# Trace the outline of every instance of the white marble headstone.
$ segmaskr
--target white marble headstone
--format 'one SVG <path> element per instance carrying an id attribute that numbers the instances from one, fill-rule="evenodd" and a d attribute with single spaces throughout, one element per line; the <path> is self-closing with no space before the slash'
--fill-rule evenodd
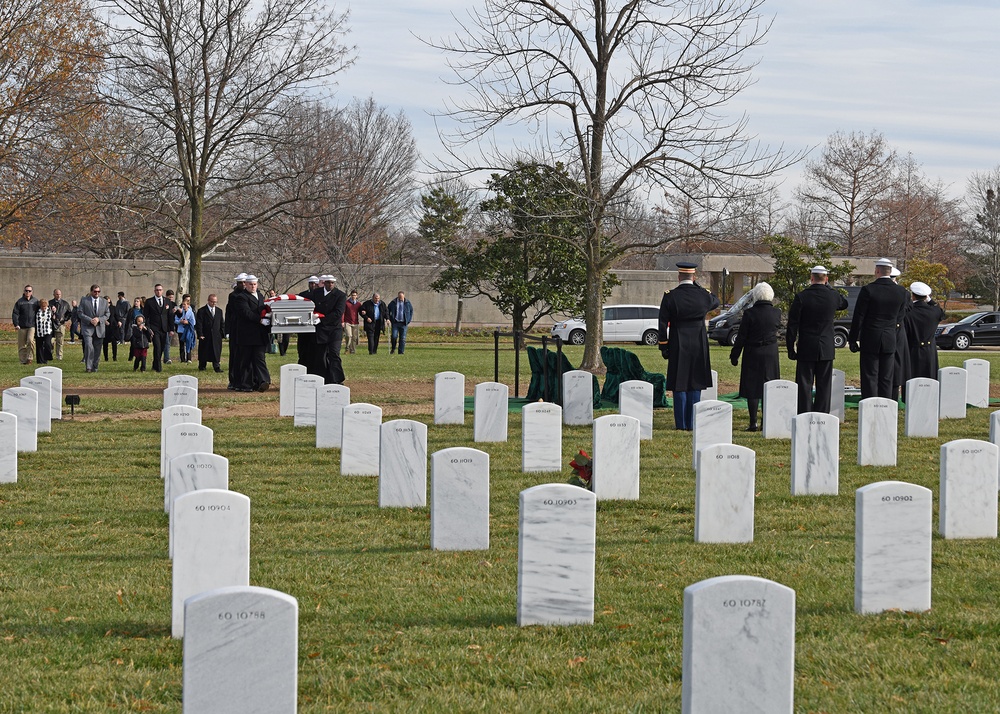
<path id="1" fill-rule="evenodd" d="M 381 424 L 379 478 L 379 507 L 421 508 L 426 506 L 427 478 L 427 425 L 414 420 L 398 419 Z"/>
<path id="2" fill-rule="evenodd" d="M 489 480 L 489 454 L 478 450 L 465 447 L 454 447 L 435 452 L 431 458 L 431 549 L 436 550 L 489 550 L 490 485 Z"/>
<path id="3" fill-rule="evenodd" d="M 294 382 L 295 378 L 299 376 L 303 376 L 307 374 L 307 368 L 299 364 L 286 364 L 281 366 L 279 380 L 279 416 L 294 416 L 294 408 L 295 398 L 294 391 L 295 387 Z"/>
<path id="4" fill-rule="evenodd" d="M 2 395 L 2 411 L 17 416 L 17 452 L 37 452 L 37 428 L 38 394 L 34 389 L 22 387 L 4 389 Z"/>
<path id="5" fill-rule="evenodd" d="M 752 542 L 754 533 L 754 514 L 755 452 L 749 448 L 733 444 L 717 444 L 701 449 L 696 478 L 695 507 L 695 542 L 728 543 Z"/>
<path id="6" fill-rule="evenodd" d="M 693 412 L 692 455 L 692 468 L 697 468 L 698 450 L 714 444 L 727 444 L 732 443 L 732 404 L 716 400 L 702 400 L 694 405 Z"/>
<path id="7" fill-rule="evenodd" d="M 167 468 L 165 446 L 166 430 L 171 426 L 188 423 L 198 424 L 202 423 L 202 412 L 200 408 L 183 405 L 177 405 L 161 409 L 160 470 L 161 478 L 165 477 Z"/>
<path id="8" fill-rule="evenodd" d="M 594 377 L 591 373 L 580 370 L 571 370 L 562 375 L 562 402 L 564 424 L 578 426 L 590 425 L 593 421 L 593 383 Z"/>
<path id="9" fill-rule="evenodd" d="M 167 387 L 181 386 L 197 390 L 199 386 L 198 378 L 192 375 L 185 374 L 171 375 L 167 381 Z"/>
<path id="10" fill-rule="evenodd" d="M 434 425 L 455 424 L 464 425 L 465 409 L 465 375 L 459 372 L 451 371 L 446 371 L 435 374 L 434 391 Z"/>
<path id="11" fill-rule="evenodd" d="M 989 408 L 990 362 L 979 358 L 964 360 L 964 367 L 967 373 L 967 390 L 966 401 L 968 405 L 980 408 Z"/>
<path id="12" fill-rule="evenodd" d="M 641 380 L 628 380 L 620 384 L 619 391 L 619 413 L 626 416 L 630 416 L 638 419 L 640 424 L 640 440 L 651 440 L 653 436 L 654 389 L 651 383 Z"/>
<path id="13" fill-rule="evenodd" d="M 763 423 L 762 432 L 764 439 L 791 439 L 791 420 L 797 413 L 797 385 L 794 381 L 777 379 L 769 381 L 764 384 L 762 412 Z"/>
<path id="14" fill-rule="evenodd" d="M 990 442 L 999 446 L 1000 446 L 1000 411 L 995 411 L 990 414 L 990 419 L 989 438 Z M 998 466 L 998 474 L 1000 474 L 1000 466 Z"/>
<path id="15" fill-rule="evenodd" d="M 522 409 L 522 472 L 554 472 L 563 470 L 562 455 L 562 408 L 557 404 L 546 402 L 538 402 L 526 405 Z"/>
<path id="16" fill-rule="evenodd" d="M 831 389 L 831 414 L 837 417 L 843 424 L 846 420 L 845 394 L 846 382 L 846 376 L 843 370 L 833 369 Z"/>
<path id="17" fill-rule="evenodd" d="M 839 491 L 839 419 L 831 414 L 816 412 L 806 412 L 795 417 L 792 424 L 791 495 L 837 495 Z"/>
<path id="18" fill-rule="evenodd" d="M 509 388 L 505 384 L 494 382 L 476 384 L 474 400 L 474 442 L 506 442 L 508 429 L 508 408 Z"/>
<path id="19" fill-rule="evenodd" d="M 376 405 L 365 403 L 358 403 L 343 407 L 342 441 L 340 458 L 341 476 L 379 476 L 381 427 L 382 423 L 382 409 Z"/>
<path id="20" fill-rule="evenodd" d="M 703 580 L 685 588 L 683 614 L 682 708 L 683 714 L 755 712 L 770 714 L 793 712 L 796 591 L 773 581 L 752 576 L 730 575 Z"/>
<path id="21" fill-rule="evenodd" d="M 593 421 L 592 483 L 591 488 L 599 500 L 639 500 L 639 464 L 640 460 L 639 431 L 639 422 L 637 418 L 620 415 L 605 415 Z"/>
<path id="22" fill-rule="evenodd" d="M 167 479 L 167 471 L 171 459 L 185 454 L 201 452 L 214 453 L 214 434 L 213 430 L 201 424 L 189 423 L 182 423 L 167 428 L 164 433 L 163 466 L 162 478 Z"/>
<path id="23" fill-rule="evenodd" d="M 940 390 L 939 415 L 940 419 L 965 419 L 966 413 L 967 373 L 965 369 L 957 367 L 946 367 L 939 369 L 938 378 Z"/>
<path id="24" fill-rule="evenodd" d="M 295 377 L 293 381 L 293 426 L 298 427 L 316 427 L 316 390 L 324 384 L 324 377 L 317 375 L 306 374 Z"/>
<path id="25" fill-rule="evenodd" d="M 939 532 L 944 538 L 953 539 L 996 538 L 998 531 L 997 521 L 998 511 L 998 446 L 990 442 L 972 439 L 960 439 L 945 443 L 940 448 L 940 477 Z"/>
<path id="26" fill-rule="evenodd" d="M 907 611 L 925 611 L 931 608 L 932 491 L 924 487 L 897 481 L 885 481 L 867 485 L 856 490 L 855 567 L 855 611 L 860 614 L 877 613 L 892 609 Z"/>
<path id="27" fill-rule="evenodd" d="M 701 391 L 701 401 L 712 400 L 718 400 L 718 372 L 715 370 L 711 370 L 712 386 Z"/>
<path id="28" fill-rule="evenodd" d="M 51 419 L 59 421 L 62 417 L 62 410 L 63 396 L 62 381 L 63 373 L 61 368 L 46 365 L 36 368 L 35 373 L 36 375 L 49 378 L 51 382 Z"/>
<path id="29" fill-rule="evenodd" d="M 266 712 L 270 714 L 294 714 L 297 710 L 298 606 L 296 599 L 282 592 L 253 586 L 240 586 L 214 589 L 191 596 L 184 603 L 183 683 L 182 694 L 184 714 L 246 714 L 250 712 Z"/>
<path id="30" fill-rule="evenodd" d="M 52 388 L 50 378 L 34 375 L 23 377 L 20 381 L 20 386 L 32 389 L 36 391 L 38 395 L 37 422 L 37 429 L 38 433 L 51 433 L 52 429 L 51 424 L 51 408 Z"/>
<path id="31" fill-rule="evenodd" d="M 190 492 L 176 499 L 172 508 L 174 551 L 172 571 L 172 637 L 179 638 L 184 636 L 184 601 L 190 596 L 217 588 L 249 585 L 250 498 L 242 494 L 227 490 L 205 489 Z"/>
<path id="32" fill-rule="evenodd" d="M 896 401 L 887 398 L 871 397 L 860 401 L 858 411 L 858 465 L 895 466 L 897 457 L 898 419 L 898 405 Z"/>
<path id="33" fill-rule="evenodd" d="M 315 412 L 316 442 L 316 448 L 340 448 L 342 444 L 342 435 L 344 407 L 350 405 L 351 390 L 347 386 L 333 384 L 329 385 L 321 384 L 315 388 L 316 402 Z"/>
<path id="34" fill-rule="evenodd" d="M 18 466 L 17 447 L 17 417 L 13 414 L 0 411 L 0 483 L 16 483 Z"/>
<path id="35" fill-rule="evenodd" d="M 172 386 L 166 388 L 163 392 L 163 408 L 179 405 L 184 405 L 194 407 L 198 407 L 198 390 L 185 386 Z"/>
<path id="36" fill-rule="evenodd" d="M 521 491 L 519 498 L 517 620 L 518 626 L 592 624 L 594 617 L 595 563 L 596 555 L 596 496 L 585 489 L 566 484 L 543 484 Z"/>
<path id="37" fill-rule="evenodd" d="M 164 513 L 170 513 L 172 500 L 190 491 L 208 488 L 228 490 L 229 463 L 227 458 L 210 452 L 190 452 L 172 458 L 168 463 L 167 477 L 164 481 L 165 488 Z"/>
<path id="38" fill-rule="evenodd" d="M 904 433 L 907 438 L 937 438 L 939 429 L 939 385 L 937 380 L 926 378 L 914 378 L 907 381 L 906 388 L 906 400 L 904 418 Z"/>

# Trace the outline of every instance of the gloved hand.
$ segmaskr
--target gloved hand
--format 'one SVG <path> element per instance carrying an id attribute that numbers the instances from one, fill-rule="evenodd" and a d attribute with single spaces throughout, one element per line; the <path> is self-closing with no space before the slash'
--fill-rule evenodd
<path id="1" fill-rule="evenodd" d="M 856 341 L 852 341 L 849 345 L 851 353 L 856 353 L 860 351 L 860 347 Z"/>
<path id="2" fill-rule="evenodd" d="M 797 360 L 797 354 L 794 348 L 789 348 L 787 352 L 789 360 L 793 361 Z"/>
<path id="3" fill-rule="evenodd" d="M 738 366 L 739 362 L 737 357 L 731 357 L 730 360 L 732 365 L 734 366 Z"/>
<path id="4" fill-rule="evenodd" d="M 661 355 L 664 360 L 669 360 L 668 348 L 668 344 L 660 344 L 659 347 Z"/>

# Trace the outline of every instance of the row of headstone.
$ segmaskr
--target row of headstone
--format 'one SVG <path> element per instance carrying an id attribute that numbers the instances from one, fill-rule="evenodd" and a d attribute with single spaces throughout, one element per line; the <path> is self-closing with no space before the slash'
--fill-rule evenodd
<path id="1" fill-rule="evenodd" d="M 174 406 L 183 406 L 198 407 L 198 389 L 187 385 L 176 385 L 170 386 L 163 390 L 163 408 Z"/>
<path id="2" fill-rule="evenodd" d="M 164 432 L 164 448 L 163 457 L 166 463 L 166 468 L 163 475 L 164 489 L 164 512 L 168 514 L 171 510 L 171 505 L 176 495 L 171 491 L 173 479 L 170 474 L 171 465 L 180 457 L 196 454 L 214 454 L 214 431 L 201 423 L 181 423 L 168 427 Z"/>
<path id="3" fill-rule="evenodd" d="M 343 440 L 343 430 L 344 408 L 350 405 L 351 392 L 349 387 L 334 384 L 330 385 L 321 384 L 315 388 L 315 412 L 316 448 L 341 448 Z"/>
<path id="4" fill-rule="evenodd" d="M 15 437 L 16 452 L 37 452 L 38 416 L 39 394 L 35 389 L 24 387 L 14 387 L 3 390 L 2 397 L 2 412 L 13 415 L 16 419 L 16 428 L 6 433 Z M 12 428 L 11 424 L 8 420 L 8 431 Z"/>
<path id="5" fill-rule="evenodd" d="M 174 527 L 173 506 L 177 498 L 193 491 L 210 489 L 229 490 L 229 462 L 225 457 L 213 453 L 203 452 L 192 452 L 171 459 L 168 472 L 168 487 L 166 495 L 169 500 L 165 505 L 165 509 L 169 516 L 168 557 L 173 558 L 174 546 Z"/>
<path id="6" fill-rule="evenodd" d="M 790 439 L 792 435 L 792 419 L 797 415 L 797 384 L 791 380 L 770 380 L 764 384 L 762 410 L 762 434 L 765 439 Z"/>
<path id="7" fill-rule="evenodd" d="M 166 407 L 161 410 L 160 424 L 161 428 L 160 451 L 160 478 L 166 478 L 167 470 L 166 432 L 171 427 L 181 424 L 202 424 L 202 412 L 200 408 L 183 405 L 175 405 L 170 407 Z M 175 456 L 180 455 L 173 449 Z"/>

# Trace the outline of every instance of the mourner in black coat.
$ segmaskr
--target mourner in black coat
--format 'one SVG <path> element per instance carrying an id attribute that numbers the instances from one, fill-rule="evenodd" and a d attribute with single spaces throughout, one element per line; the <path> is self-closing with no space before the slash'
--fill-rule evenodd
<path id="1" fill-rule="evenodd" d="M 938 357 L 935 337 L 936 329 L 945 315 L 944 310 L 930 299 L 931 288 L 923 282 L 914 282 L 910 286 L 913 302 L 904 319 L 904 323 L 910 360 L 911 378 L 922 377 L 938 380 Z"/>
<path id="2" fill-rule="evenodd" d="M 811 411 L 829 413 L 831 406 L 833 367 L 836 349 L 834 343 L 834 320 L 837 312 L 848 308 L 848 301 L 841 292 L 828 285 L 828 270 L 823 266 L 814 266 L 810 274 L 811 285 L 796 295 L 790 307 L 786 332 L 786 343 L 789 359 L 796 360 L 797 410 L 799 414 Z M 815 383 L 815 398 L 812 392 Z"/>
<path id="3" fill-rule="evenodd" d="M 387 319 L 386 305 L 380 300 L 380 294 L 374 293 L 372 299 L 365 301 L 359 310 L 359 320 L 363 325 L 367 337 L 369 354 L 377 354 L 380 337 L 384 332 Z"/>
<path id="4" fill-rule="evenodd" d="M 318 356 L 315 333 L 298 333 L 296 341 L 296 346 L 298 358 L 297 363 L 305 367 L 308 374 L 323 375 L 323 366 Z M 320 286 L 318 275 L 307 278 L 308 288 L 297 295 L 312 300 L 312 292 Z"/>
<path id="5" fill-rule="evenodd" d="M 236 334 L 235 339 L 238 345 L 239 362 L 233 374 L 236 391 L 265 391 L 270 388 L 271 379 L 266 363 L 266 352 L 270 339 L 269 327 L 261 323 L 261 312 L 264 306 L 265 295 L 257 289 L 257 280 L 255 276 L 247 275 L 242 294 L 234 294 L 231 314 Z M 230 341 L 234 340 L 232 327 L 230 333 Z"/>
<path id="6" fill-rule="evenodd" d="M 215 294 L 209 294 L 206 304 L 197 310 L 195 327 L 198 340 L 198 359 L 200 372 L 205 370 L 208 362 L 213 364 L 215 372 L 221 372 L 222 341 L 225 335 L 225 321 L 222 308 L 217 305 L 218 299 Z"/>
<path id="7" fill-rule="evenodd" d="M 343 316 L 347 298 L 346 293 L 335 287 L 336 279 L 331 275 L 320 276 L 323 285 L 312 292 L 311 297 L 315 305 L 315 311 L 323 315 L 316 327 L 315 337 L 318 351 L 322 354 L 324 369 L 321 373 L 325 384 L 342 384 L 345 380 L 340 354 L 341 345 L 343 341 Z"/>
<path id="8" fill-rule="evenodd" d="M 860 350 L 861 384 L 861 399 L 875 397 L 892 398 L 895 369 L 895 356 L 898 331 L 910 302 L 908 291 L 894 282 L 889 276 L 892 268 L 891 262 L 881 258 L 876 264 L 876 280 L 861 288 L 853 314 L 849 338 L 852 353 Z"/>
<path id="9" fill-rule="evenodd" d="M 164 287 L 157 283 L 154 287 L 154 295 L 146 299 L 143 308 L 143 314 L 146 326 L 150 330 L 151 340 L 153 347 L 153 358 L 152 371 L 161 372 L 164 346 L 173 327 L 172 303 L 164 295 Z"/>
<path id="10" fill-rule="evenodd" d="M 233 390 L 237 389 L 238 371 L 240 364 L 239 326 L 235 317 L 236 306 L 244 292 L 244 281 L 247 273 L 241 273 L 234 278 L 233 291 L 228 295 L 224 315 L 224 322 L 229 340 L 228 389 Z"/>
<path id="11" fill-rule="evenodd" d="M 664 359 L 669 360 L 666 375 L 666 388 L 673 391 L 673 406 L 676 430 L 689 430 L 693 429 L 693 407 L 700 399 L 701 391 L 712 385 L 711 369 L 708 340 L 705 320 L 708 312 L 721 305 L 716 297 L 694 282 L 696 265 L 689 263 L 677 263 L 680 283 L 675 289 L 664 294 L 659 311 L 659 346 Z"/>
<path id="12" fill-rule="evenodd" d="M 755 302 L 743 312 L 738 333 L 730 355 L 731 363 L 736 367 L 742 354 L 743 359 L 740 373 L 739 396 L 746 399 L 749 413 L 749 426 L 747 431 L 759 431 L 758 410 L 766 382 L 780 378 L 777 337 L 780 327 L 781 311 L 773 305 L 774 290 L 766 283 L 760 283 L 753 288 Z"/>

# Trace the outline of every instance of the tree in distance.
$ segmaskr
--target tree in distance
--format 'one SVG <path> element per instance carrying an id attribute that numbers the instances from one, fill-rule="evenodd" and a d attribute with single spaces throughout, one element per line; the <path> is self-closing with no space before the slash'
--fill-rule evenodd
<path id="1" fill-rule="evenodd" d="M 813 246 L 796 243 L 790 236 L 774 235 L 765 239 L 774 261 L 773 273 L 770 282 L 775 294 L 775 301 L 787 310 L 791 305 L 793 298 L 810 284 L 810 271 L 813 266 L 822 265 L 828 269 L 830 284 L 847 277 L 853 272 L 852 264 L 846 261 L 836 265 L 832 263 L 831 253 L 838 248 L 837 243 L 825 242 Z"/>

